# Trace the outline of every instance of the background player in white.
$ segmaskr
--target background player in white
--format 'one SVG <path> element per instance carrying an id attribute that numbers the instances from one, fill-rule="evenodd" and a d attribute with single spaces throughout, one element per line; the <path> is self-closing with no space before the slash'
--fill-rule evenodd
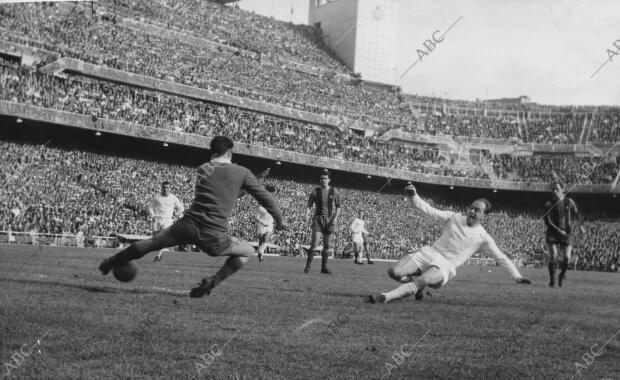
<path id="1" fill-rule="evenodd" d="M 171 194 L 170 189 L 170 184 L 167 180 L 161 183 L 161 190 L 160 194 L 153 197 L 150 202 L 148 209 L 149 216 L 153 219 L 153 233 L 154 235 L 173 224 L 173 217 L 182 215 L 184 209 L 183 205 L 175 195 Z M 164 250 L 165 249 L 161 249 L 153 261 L 156 262 L 161 260 Z"/>
<path id="2" fill-rule="evenodd" d="M 415 188 L 412 184 L 406 187 L 406 191 L 411 197 L 416 208 L 425 214 L 442 223 L 444 228 L 440 237 L 432 246 L 426 246 L 416 253 L 405 256 L 394 266 L 388 270 L 390 277 L 404 284 L 393 290 L 380 294 L 367 296 L 367 301 L 372 303 L 387 302 L 415 294 L 417 299 L 425 287 L 438 288 L 444 285 L 456 275 L 456 268 L 461 265 L 474 253 L 478 251 L 486 251 L 497 260 L 498 264 L 508 270 L 517 283 L 531 284 L 530 280 L 523 278 L 515 266 L 499 249 L 493 239 L 480 224 L 490 209 L 490 202 L 485 199 L 478 199 L 473 202 L 465 215 L 449 211 L 442 211 L 434 208 L 418 196 Z"/>
<path id="3" fill-rule="evenodd" d="M 258 247 L 258 257 L 259 261 L 263 261 L 263 254 L 266 248 L 268 243 L 270 242 L 270 238 L 273 232 L 274 224 L 274 219 L 264 207 L 259 205 L 259 207 L 256 216 L 257 221 Z M 266 185 L 265 188 L 268 192 L 273 193 L 276 191 L 275 187 L 271 185 Z"/>
<path id="4" fill-rule="evenodd" d="M 369 235 L 369 232 L 367 231 L 364 219 L 364 210 L 359 210 L 357 218 L 354 218 L 350 226 L 351 239 L 353 243 L 355 260 L 354 259 L 354 263 L 362 265 L 361 257 L 359 257 L 363 254 L 365 247 L 365 241 L 364 237 Z M 375 263 L 371 261 L 367 251 L 367 259 L 369 264 Z"/>

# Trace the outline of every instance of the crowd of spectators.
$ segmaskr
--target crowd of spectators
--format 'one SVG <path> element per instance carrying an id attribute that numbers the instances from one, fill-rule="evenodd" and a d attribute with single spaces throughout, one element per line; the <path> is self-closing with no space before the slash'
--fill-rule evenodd
<path id="1" fill-rule="evenodd" d="M 470 136 L 468 137 L 502 139 L 513 138 L 526 142 L 557 144 L 572 144 L 578 142 L 584 123 L 584 115 L 566 113 L 550 115 L 545 118 L 528 120 L 521 118 L 504 116 L 500 117 L 476 116 L 465 116 L 439 112 L 433 112 L 429 114 L 424 113 L 415 119 L 415 122 L 403 129 L 410 132 L 437 135 Z"/>
<path id="2" fill-rule="evenodd" d="M 97 117 L 131 122 L 161 128 L 210 136 L 221 134 L 227 135 L 237 141 L 325 157 L 437 175 L 481 178 L 485 176 L 480 170 L 456 168 L 439 155 L 437 147 L 432 145 L 392 142 L 346 133 L 297 121 L 286 120 L 272 116 L 259 114 L 234 107 L 218 105 L 164 94 L 159 92 L 75 76 L 64 78 L 41 74 L 29 68 L 5 61 L 0 61 L 0 99 L 45 107 Z"/>
<path id="3" fill-rule="evenodd" d="M 119 84 L 72 75 L 61 77 L 42 74 L 31 68 L 0 60 L 0 98 L 7 100 L 88 115 L 94 117 L 125 121 L 160 128 L 210 136 L 224 133 L 237 141 L 314 155 L 428 174 L 445 176 L 489 179 L 489 175 L 475 165 L 467 167 L 456 167 L 453 162 L 440 154 L 436 144 L 412 144 L 357 135 L 298 121 L 285 120 L 274 116 L 260 114 L 234 107 L 213 104 Z M 557 179 L 570 183 L 596 184 L 613 182 L 618 166 L 615 158 L 600 162 L 572 157 L 538 156 L 527 158 L 508 155 L 492 156 L 492 162 L 495 174 L 498 178 L 526 182 L 547 182 Z"/>
<path id="4" fill-rule="evenodd" d="M 187 166 L 117 155 L 107 155 L 78 150 L 69 150 L 49 145 L 0 140 L 0 231 L 18 231 L 56 234 L 80 232 L 87 236 L 111 236 L 118 233 L 149 235 L 152 230 L 146 209 L 150 198 L 158 192 L 161 181 L 171 181 L 173 191 L 187 206 L 193 197 L 194 168 Z M 343 203 L 343 213 L 335 235 L 336 251 L 342 250 L 348 242 L 348 225 L 360 208 L 366 211 L 368 229 L 377 235 L 374 251 L 377 257 L 395 259 L 435 240 L 441 232 L 441 227 L 418 214 L 398 189 L 393 189 L 388 185 L 374 191 L 339 185 L 336 177 L 334 181 L 340 191 Z M 484 227 L 495 237 L 500 248 L 514 259 L 535 260 L 540 254 L 543 244 L 544 224 L 541 219 L 524 215 L 515 216 L 490 216 Z M 302 180 L 268 177 L 264 181 L 278 188 L 275 196 L 291 225 L 289 231 L 275 234 L 274 243 L 288 252 L 296 253 L 298 246 L 308 244 L 310 227 L 304 221 L 307 198 L 315 184 Z M 620 237 L 617 233 L 617 224 L 592 221 L 584 223 L 587 233 L 575 239 L 575 252 L 582 266 L 595 269 L 606 268 L 617 260 L 620 249 Z M 247 195 L 239 200 L 234 212 L 230 227 L 233 234 L 251 241 L 255 240 L 257 203 Z M 423 193 L 437 208 L 463 211 L 467 203 L 433 199 L 432 195 Z"/>
<path id="5" fill-rule="evenodd" d="M 620 141 L 620 111 L 616 110 L 611 110 L 594 114 L 591 123 L 591 129 L 590 134 L 588 137 L 588 141 L 595 142 L 607 143 Z"/>
<path id="6" fill-rule="evenodd" d="M 526 157 L 504 154 L 493 156 L 493 166 L 495 173 L 498 178 L 513 180 L 516 178 L 521 181 L 533 183 L 547 183 L 558 180 L 566 183 L 577 184 L 609 184 L 613 182 L 620 167 L 619 157 L 609 156 L 590 158 L 578 158 L 573 156 L 551 155 L 538 155 Z"/>
<path id="7" fill-rule="evenodd" d="M 384 90 L 341 82 L 334 75 L 342 67 L 324 51 L 319 31 L 311 27 L 299 27 L 213 3 L 186 0 L 182 3 L 163 1 L 149 2 L 128 0 L 119 2 L 108 1 L 93 6 L 94 12 L 88 7 L 51 4 L 11 4 L 0 7 L 0 27 L 4 38 L 48 49 L 70 57 L 164 80 L 217 91 L 265 102 L 325 115 L 342 116 L 388 127 L 426 133 L 504 139 L 512 136 L 524 142 L 551 143 L 576 143 L 580 139 L 586 115 L 591 109 L 559 107 L 555 110 L 532 106 L 532 109 L 549 111 L 548 116 L 535 118 L 496 116 L 458 116 L 449 112 L 420 114 L 409 107 L 410 98 L 395 90 Z M 117 17 L 129 16 L 197 33 L 206 38 L 246 49 L 253 46 L 260 54 L 268 55 L 275 51 L 301 56 L 307 61 L 323 64 L 331 69 L 320 75 L 312 75 L 279 65 L 276 61 L 223 51 L 218 53 L 206 48 L 200 48 L 181 40 L 174 40 L 128 28 L 116 23 Z M 617 118 L 594 117 L 591 141 L 610 141 L 618 136 Z M 435 105 L 482 106 L 478 103 L 429 97 L 413 97 L 417 100 Z M 483 103 L 484 107 L 493 109 L 498 105 Z"/>
<path id="8" fill-rule="evenodd" d="M 324 42 L 321 30 L 315 27 L 282 22 L 233 7 L 229 7 L 208 1 L 194 0 L 173 1 L 167 0 L 148 1 L 134 0 L 106 0 L 99 3 L 115 14 L 132 17 L 138 20 L 147 20 L 151 23 L 185 32 L 190 31 L 196 36 L 257 53 L 283 56 L 312 65 L 345 71 L 346 67 L 331 55 Z"/>
<path id="9" fill-rule="evenodd" d="M 404 115 L 395 111 L 401 108 L 407 110 L 394 104 L 395 97 L 371 87 L 353 86 L 335 79 L 332 72 L 317 76 L 284 68 L 279 65 L 266 64 L 247 55 L 224 52 L 218 54 L 207 48 L 200 48 L 183 41 L 172 41 L 162 37 L 123 27 L 114 23 L 111 17 L 91 15 L 89 9 L 80 7 L 69 8 L 53 4 L 48 5 L 32 4 L 7 5 L 0 8 L 0 26 L 9 32 L 6 38 L 31 43 L 23 37 L 41 41 L 52 50 L 66 56 L 160 79 L 206 89 L 225 91 L 233 95 L 248 97 L 257 100 L 305 110 L 310 112 L 351 117 L 378 122 L 389 120 L 391 114 L 395 116 L 388 125 L 400 122 Z M 411 112 L 405 117 L 411 118 Z"/>

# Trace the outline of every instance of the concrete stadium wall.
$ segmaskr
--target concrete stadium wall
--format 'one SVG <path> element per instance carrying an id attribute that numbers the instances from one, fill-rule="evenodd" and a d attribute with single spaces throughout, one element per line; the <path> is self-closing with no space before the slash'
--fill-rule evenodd
<path id="1" fill-rule="evenodd" d="M 358 29 L 356 25 L 357 17 L 357 8 L 358 0 L 335 0 L 323 4 L 317 7 L 311 4 L 309 21 L 311 26 L 320 22 L 323 33 L 327 44 L 345 63 L 351 69 L 355 68 L 355 63 L 356 36 Z"/>

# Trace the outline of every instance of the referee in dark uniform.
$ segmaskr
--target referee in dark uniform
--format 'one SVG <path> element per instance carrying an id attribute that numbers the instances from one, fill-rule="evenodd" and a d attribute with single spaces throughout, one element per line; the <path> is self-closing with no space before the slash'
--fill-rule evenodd
<path id="1" fill-rule="evenodd" d="M 224 265 L 214 276 L 203 278 L 196 288 L 191 289 L 190 297 L 197 298 L 210 294 L 212 289 L 243 266 L 254 253 L 254 249 L 248 242 L 228 235 L 229 220 L 237 198 L 245 192 L 251 194 L 273 217 L 276 222 L 276 231 L 287 228 L 287 223 L 271 195 L 257 180 L 250 170 L 231 162 L 233 146 L 233 141 L 223 136 L 216 136 L 211 140 L 210 149 L 213 155 L 212 159 L 198 168 L 194 199 L 191 207 L 184 212 L 184 216 L 176 221 L 173 225 L 161 231 L 151 238 L 134 243 L 110 258 L 103 260 L 98 269 L 106 276 L 115 266 L 119 266 L 129 261 L 139 259 L 150 252 L 182 244 L 194 244 L 210 256 L 229 256 Z"/>
<path id="2" fill-rule="evenodd" d="M 545 205 L 546 212 L 543 219 L 547 227 L 546 236 L 546 241 L 549 251 L 549 258 L 548 267 L 550 280 L 549 284 L 550 288 L 555 286 L 555 278 L 556 262 L 558 254 L 558 250 L 561 251 L 562 259 L 559 263 L 560 271 L 558 278 L 558 286 L 562 288 L 562 283 L 565 278 L 565 274 L 568 267 L 571 255 L 573 242 L 572 241 L 573 223 L 575 220 L 581 223 L 581 216 L 574 201 L 570 198 L 564 195 L 563 184 L 560 182 L 554 182 L 551 186 L 553 197 L 553 201 L 547 201 Z M 580 226 L 582 232 L 584 232 L 583 226 Z"/>
<path id="3" fill-rule="evenodd" d="M 339 194 L 334 187 L 330 186 L 330 172 L 326 169 L 322 169 L 320 176 L 320 187 L 315 188 L 309 197 L 306 213 L 306 220 L 308 224 L 312 215 L 312 208 L 315 207 L 314 216 L 312 219 L 312 237 L 310 249 L 306 251 L 307 255 L 307 263 L 304 272 L 307 273 L 310 271 L 314 253 L 322 234 L 323 239 L 322 260 L 321 274 L 331 274 L 331 271 L 327 268 L 327 264 L 332 234 L 334 233 L 341 210 L 341 204 Z"/>

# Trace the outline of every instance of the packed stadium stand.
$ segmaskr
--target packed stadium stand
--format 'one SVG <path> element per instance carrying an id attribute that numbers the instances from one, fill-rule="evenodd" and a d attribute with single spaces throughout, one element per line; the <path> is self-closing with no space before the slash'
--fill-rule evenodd
<path id="1" fill-rule="evenodd" d="M 583 186 L 604 185 L 613 191 L 617 186 L 620 151 L 614 144 L 620 140 L 620 108 L 607 107 L 511 106 L 403 94 L 399 88 L 384 90 L 365 84 L 325 48 L 320 29 L 283 23 L 227 6 L 205 1 L 160 1 L 107 0 L 89 5 L 50 3 L 0 5 L 0 103 L 31 106 L 103 120 L 121 121 L 181 134 L 200 136 L 228 135 L 238 143 L 349 162 L 419 174 L 480 180 L 477 190 L 429 186 L 423 194 L 430 197 L 438 207 L 461 210 L 479 193 L 488 194 L 497 208 L 486 227 L 509 256 L 532 263 L 543 258 L 542 206 L 548 194 L 518 191 L 494 193 L 493 180 L 542 185 L 557 180 Z M 107 237 L 120 233 L 141 234 L 151 233 L 145 205 L 163 180 L 172 180 L 174 192 L 187 204 L 192 198 L 194 166 L 209 159 L 205 150 L 175 148 L 162 151 L 161 143 L 118 137 L 95 141 L 92 133 L 48 123 L 23 121 L 5 114 L 1 143 L 0 231 L 72 234 Z M 358 209 L 366 209 L 371 230 L 379 235 L 374 250 L 378 257 L 397 258 L 435 239 L 440 229 L 416 217 L 411 205 L 403 201 L 399 178 L 385 188 L 385 180 L 343 171 L 334 177 L 345 201 L 343 220 L 337 233 L 337 252 L 347 243 L 345 230 Z M 577 239 L 575 250 L 578 268 L 604 270 L 618 267 L 620 245 L 618 200 L 608 192 L 584 196 L 587 233 Z M 293 161 L 285 164 L 266 180 L 278 188 L 277 198 L 293 227 L 288 231 L 276 235 L 274 243 L 293 253 L 310 239 L 302 219 L 307 197 L 316 179 L 314 169 Z M 232 234 L 253 240 L 255 203 L 246 197 L 240 200 L 231 225 Z M 124 76 L 93 75 L 81 70 L 89 64 L 120 71 Z M 170 91 L 176 84 L 203 91 L 221 101 Z M 243 159 L 256 173 L 277 160 Z M 75 69 L 63 70 L 62 58 L 77 59 Z M 130 82 L 142 74 L 142 86 Z M 135 152 L 136 142 L 145 148 Z"/>

